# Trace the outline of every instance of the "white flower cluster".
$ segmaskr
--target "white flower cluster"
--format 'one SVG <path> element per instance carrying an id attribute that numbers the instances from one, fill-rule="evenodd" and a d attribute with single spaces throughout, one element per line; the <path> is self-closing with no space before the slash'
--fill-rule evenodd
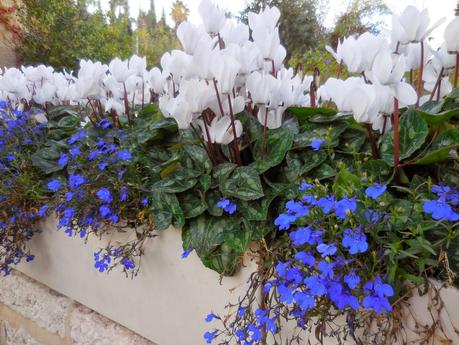
<path id="1" fill-rule="evenodd" d="M 387 121 L 388 117 L 394 110 L 394 97 L 403 105 L 422 104 L 436 95 L 438 99 L 448 94 L 452 91 L 450 76 L 456 65 L 457 54 L 459 50 L 459 16 L 455 18 L 446 28 L 444 35 L 445 41 L 438 50 L 434 50 L 427 44 L 427 36 L 444 21 L 441 20 L 430 26 L 430 18 L 427 10 L 419 11 L 415 6 L 408 6 L 400 15 L 394 14 L 392 18 L 392 30 L 377 36 L 367 32 L 357 37 L 348 37 L 339 42 L 336 52 L 329 47 L 326 48 L 335 58 L 339 64 L 346 66 L 349 72 L 357 75 L 344 80 L 333 78 L 328 79 L 319 89 L 318 94 L 322 101 L 332 100 L 340 111 L 353 113 L 355 118 L 359 122 L 372 124 L 373 129 L 382 131 L 389 128 L 391 124 Z M 418 70 L 417 91 L 403 79 L 408 71 L 412 77 L 414 70 Z M 431 94 L 422 96 L 422 86 Z"/>
<path id="2" fill-rule="evenodd" d="M 129 115 L 138 106 L 157 100 L 163 114 L 176 120 L 180 129 L 186 129 L 194 123 L 202 128 L 203 138 L 210 143 L 229 144 L 242 134 L 243 128 L 235 115 L 245 109 L 251 111 L 265 128 L 277 128 L 281 126 L 285 110 L 292 106 L 312 106 L 332 101 L 341 112 L 352 112 L 357 121 L 371 124 L 375 130 L 383 131 L 391 127 L 389 115 L 394 112 L 394 97 L 402 105 L 421 104 L 430 99 L 439 99 L 451 91 L 450 74 L 456 68 L 459 49 L 459 17 L 455 18 L 446 28 L 444 35 L 445 41 L 437 51 L 428 46 L 427 37 L 441 22 L 431 25 L 427 10 L 421 11 L 410 5 L 400 15 L 393 15 L 392 31 L 378 35 L 365 33 L 357 37 L 348 37 L 339 42 L 336 52 L 327 47 L 339 64 L 346 67 L 352 76 L 345 80 L 330 78 L 319 88 L 313 77 L 296 74 L 292 68 L 286 68 L 283 63 L 287 52 L 280 42 L 278 25 L 280 14 L 278 8 L 266 8 L 261 13 L 248 13 L 248 26 L 226 17 L 225 12 L 209 0 L 203 0 L 198 8 L 203 22 L 200 27 L 185 21 L 178 27 L 177 34 L 183 49 L 164 54 L 161 60 L 161 68 L 146 69 L 146 59 L 134 56 L 126 62 L 116 58 L 107 65 L 82 59 L 77 75 L 56 72 L 50 67 L 42 66 L 5 69 L 0 77 L 0 98 L 19 104 L 31 102 L 45 106 L 49 104 L 68 104 L 85 106 L 97 113 L 106 112 Z M 413 70 L 419 70 L 416 81 L 417 91 L 405 80 L 406 74 L 414 75 Z M 423 88 L 430 93 L 422 97 Z"/>

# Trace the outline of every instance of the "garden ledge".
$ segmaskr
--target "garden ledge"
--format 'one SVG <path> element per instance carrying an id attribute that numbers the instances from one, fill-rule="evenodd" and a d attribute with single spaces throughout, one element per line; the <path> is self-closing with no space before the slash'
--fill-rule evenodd
<path id="1" fill-rule="evenodd" d="M 255 263 L 245 258 L 245 268 L 233 277 L 226 277 L 221 280 L 218 274 L 204 267 L 194 252 L 186 259 L 181 259 L 182 248 L 181 231 L 173 229 L 162 232 L 147 245 L 138 276 L 133 279 L 127 278 L 120 272 L 100 273 L 94 268 L 93 253 L 111 241 L 122 240 L 123 233 L 100 239 L 91 237 L 86 244 L 80 239 L 70 238 L 62 231 L 56 231 L 57 220 L 53 217 L 48 217 L 42 224 L 43 233 L 36 236 L 31 242 L 31 251 L 36 254 L 36 259 L 31 263 L 20 265 L 19 270 L 26 275 L 67 296 L 133 331 L 159 345 L 193 345 L 204 344 L 203 333 L 212 327 L 203 320 L 208 312 L 223 312 L 224 306 L 230 301 L 236 301 L 239 294 L 243 293 L 247 279 L 256 267 Z M 442 288 L 441 293 L 444 303 L 437 326 L 438 334 L 436 338 L 440 344 L 442 339 L 441 328 L 455 344 L 459 344 L 459 337 L 455 330 L 459 328 L 459 291 L 453 288 Z M 405 331 L 409 339 L 416 339 L 412 331 L 415 327 L 414 319 L 427 330 L 433 324 L 426 306 L 430 297 L 428 294 L 422 297 L 416 296 L 412 298 L 406 311 Z M 332 339 L 324 344 L 335 344 Z"/>

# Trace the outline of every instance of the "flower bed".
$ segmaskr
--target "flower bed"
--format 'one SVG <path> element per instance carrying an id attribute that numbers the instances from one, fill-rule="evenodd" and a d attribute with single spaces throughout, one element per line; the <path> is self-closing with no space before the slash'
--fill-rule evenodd
<path id="1" fill-rule="evenodd" d="M 298 334 L 311 328 L 318 339 L 330 335 L 338 342 L 348 333 L 357 343 L 376 336 L 382 342 L 400 338 L 399 317 L 414 286 L 429 286 L 431 277 L 453 285 L 459 272 L 458 209 L 459 92 L 456 87 L 459 65 L 457 18 L 447 25 L 444 44 L 436 51 L 429 50 L 426 39 L 432 29 L 427 13 L 410 6 L 399 16 L 394 14 L 391 38 L 366 33 L 341 40 L 333 57 L 353 75 L 345 80 L 331 78 L 320 85 L 319 73 L 308 77 L 282 64 L 287 52 L 280 42 L 277 24 L 281 13 L 274 7 L 249 16 L 249 26 L 232 22 L 211 1 L 203 1 L 200 7 L 204 27 L 183 22 L 176 31 L 184 49 L 164 54 L 160 69 L 146 70 L 146 60 L 134 55 L 128 62 L 115 59 L 108 65 L 82 60 L 76 77 L 44 66 L 5 70 L 0 80 L 2 127 L 0 134 L 1 271 L 7 275 L 20 261 L 32 261 L 35 254 L 28 244 L 41 230 L 39 220 L 56 213 L 59 227 L 70 237 L 103 238 L 115 233 L 127 234 L 123 241 L 107 241 L 93 252 L 94 268 L 101 273 L 120 269 L 130 278 L 139 278 L 146 248 L 172 226 L 181 230 L 184 260 L 194 251 L 206 267 L 228 277 L 238 273 L 247 252 L 258 264 L 238 302 L 227 306 L 227 318 L 211 312 L 206 320 L 220 322 L 219 326 L 210 325 L 204 336 L 206 342 L 257 344 L 273 337 L 279 341 L 285 321 L 294 322 Z M 356 329 L 365 328 L 374 317 L 381 321 L 374 332 L 357 336 Z M 338 331 L 328 332 L 336 318 L 346 316 L 347 323 Z M 406 81 L 405 75 L 419 68 L 415 87 Z M 249 250 L 250 243 L 256 243 L 255 250 Z"/>

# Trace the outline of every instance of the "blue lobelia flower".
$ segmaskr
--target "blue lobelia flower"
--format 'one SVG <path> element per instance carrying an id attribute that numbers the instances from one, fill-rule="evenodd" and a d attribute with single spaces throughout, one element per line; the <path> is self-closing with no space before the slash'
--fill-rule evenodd
<path id="1" fill-rule="evenodd" d="M 359 227 L 354 230 L 350 229 L 346 229 L 343 233 L 342 245 L 349 249 L 349 253 L 352 254 L 362 253 L 366 252 L 368 248 L 368 244 L 366 241 L 366 235 L 361 231 L 361 227 Z"/>
<path id="2" fill-rule="evenodd" d="M 315 188 L 315 186 L 316 185 L 307 183 L 304 181 L 300 183 L 299 191 L 303 191 Z"/>
<path id="3" fill-rule="evenodd" d="M 317 266 L 318 269 L 321 274 L 320 276 L 325 279 L 326 278 L 333 278 L 334 273 L 333 268 L 333 264 L 326 262 L 328 261 L 323 260 L 319 262 Z"/>
<path id="4" fill-rule="evenodd" d="M 432 218 L 436 220 L 444 220 L 455 221 L 459 220 L 459 214 L 456 213 L 451 206 L 445 202 L 441 200 L 427 200 L 423 206 L 423 211 L 426 213 L 431 214 Z"/>
<path id="5" fill-rule="evenodd" d="M 317 248 L 318 252 L 322 254 L 321 255 L 322 257 L 331 256 L 335 254 L 337 250 L 337 248 L 335 245 L 331 244 L 330 245 L 328 244 L 322 243 L 317 246 Z"/>
<path id="6" fill-rule="evenodd" d="M 75 157 L 81 154 L 81 150 L 79 146 L 78 148 L 76 145 L 76 147 L 72 147 L 69 151 L 71 156 L 74 157 Z"/>
<path id="7" fill-rule="evenodd" d="M 387 188 L 387 186 L 386 185 L 382 185 L 376 182 L 373 184 L 374 185 L 367 188 L 366 188 L 365 192 L 367 196 L 375 200 L 379 199 L 385 192 Z"/>
<path id="8" fill-rule="evenodd" d="M 135 262 L 126 257 L 124 257 L 121 261 L 121 263 L 124 267 L 126 270 L 130 270 L 135 268 Z"/>
<path id="9" fill-rule="evenodd" d="M 193 250 L 194 249 L 188 249 L 184 250 L 181 256 L 182 259 L 184 259 L 188 257 Z"/>
<path id="10" fill-rule="evenodd" d="M 56 192 L 61 188 L 62 184 L 62 182 L 58 180 L 53 180 L 49 182 L 48 181 L 47 188 L 50 190 L 54 192 Z"/>
<path id="11" fill-rule="evenodd" d="M 327 197 L 323 197 L 317 200 L 317 206 L 321 208 L 324 214 L 327 214 L 331 212 L 335 207 L 335 200 L 334 196 L 325 196 Z"/>
<path id="12" fill-rule="evenodd" d="M 211 322 L 215 319 L 219 319 L 220 318 L 216 315 L 212 313 L 210 313 L 206 316 L 205 321 L 206 323 L 210 323 Z"/>
<path id="13" fill-rule="evenodd" d="M 237 208 L 237 207 L 236 203 L 233 202 L 228 199 L 224 198 L 223 198 L 217 203 L 217 207 L 223 209 L 226 213 L 230 214 L 234 214 L 236 212 Z"/>
<path id="14" fill-rule="evenodd" d="M 79 174 L 71 174 L 70 176 L 69 174 L 69 179 L 68 183 L 69 187 L 73 189 L 78 187 L 85 183 L 86 180 L 85 180 L 84 176 L 83 176 Z"/>
<path id="15" fill-rule="evenodd" d="M 294 289 L 285 285 L 286 284 L 280 284 L 277 289 L 277 290 L 279 294 L 279 301 L 283 303 L 289 304 L 293 303 L 294 298 L 293 295 L 293 291 Z"/>
<path id="16" fill-rule="evenodd" d="M 132 154 L 127 150 L 120 150 L 117 155 L 119 160 L 124 161 L 126 161 L 132 159 Z"/>
<path id="17" fill-rule="evenodd" d="M 246 331 L 251 335 L 252 342 L 257 342 L 261 340 L 262 338 L 262 334 L 260 330 L 256 325 L 252 324 L 248 326 Z"/>
<path id="18" fill-rule="evenodd" d="M 61 154 L 59 159 L 58 162 L 59 166 L 62 167 L 66 166 L 68 162 L 69 158 L 67 154 Z"/>
<path id="19" fill-rule="evenodd" d="M 282 213 L 275 219 L 274 223 L 279 229 L 280 230 L 288 230 L 295 221 L 296 221 L 297 217 L 293 215 L 286 213 Z"/>
<path id="20" fill-rule="evenodd" d="M 304 205 L 301 201 L 300 201 L 291 200 L 286 203 L 286 210 L 287 208 L 289 214 L 295 215 L 298 218 L 304 217 L 308 215 L 309 211 L 309 207 Z"/>
<path id="21" fill-rule="evenodd" d="M 276 266 L 276 270 L 277 274 L 281 277 L 284 277 L 287 271 L 288 267 L 290 267 L 290 262 L 284 262 L 286 263 L 280 262 L 278 262 Z"/>
<path id="22" fill-rule="evenodd" d="M 104 204 L 99 207 L 99 212 L 102 218 L 106 218 L 110 215 L 111 211 L 110 207 L 109 206 Z"/>
<path id="23" fill-rule="evenodd" d="M 303 228 L 298 228 L 297 230 L 290 233 L 290 238 L 295 246 L 300 246 L 310 242 L 311 241 L 312 229 L 309 227 L 305 227 Z"/>
<path id="24" fill-rule="evenodd" d="M 314 138 L 311 141 L 311 147 L 313 150 L 314 151 L 319 151 L 321 147 L 325 142 L 325 140 L 324 139 Z"/>
<path id="25" fill-rule="evenodd" d="M 350 289 L 354 289 L 358 286 L 360 282 L 360 277 L 354 272 L 356 271 L 351 271 L 350 273 L 344 276 L 344 281 L 348 286 Z"/>
<path id="26" fill-rule="evenodd" d="M 314 297 L 306 293 L 300 291 L 296 291 L 294 295 L 295 300 L 298 305 L 302 311 L 306 311 L 312 309 L 315 305 L 315 301 Z"/>
<path id="27" fill-rule="evenodd" d="M 215 337 L 217 333 L 217 331 L 212 331 L 214 332 L 205 332 L 204 337 L 204 338 L 206 341 L 206 343 L 211 344 Z"/>
<path id="28" fill-rule="evenodd" d="M 335 208 L 335 213 L 338 219 L 346 219 L 347 217 L 347 213 L 351 211 L 351 213 L 355 211 L 357 207 L 356 199 L 355 197 L 351 198 L 345 197 L 337 202 L 336 201 Z"/>
<path id="29" fill-rule="evenodd" d="M 305 278 L 304 281 L 305 284 L 308 288 L 310 293 L 315 296 L 321 296 L 325 294 L 327 290 L 323 278 L 322 280 L 319 276 L 313 275 L 312 276 Z"/>
<path id="30" fill-rule="evenodd" d="M 96 193 L 97 197 L 102 201 L 109 204 L 110 203 L 112 202 L 112 199 L 110 190 L 106 188 L 100 188 Z"/>
<path id="31" fill-rule="evenodd" d="M 305 252 L 302 251 L 295 254 L 295 260 L 299 261 L 304 265 L 311 267 L 313 267 L 315 263 L 316 259 L 315 258 L 311 253 Z"/>
<path id="32" fill-rule="evenodd" d="M 39 210 L 37 214 L 41 217 L 44 217 L 46 214 L 49 208 L 49 206 L 50 205 L 46 204 L 42 206 Z"/>
<path id="33" fill-rule="evenodd" d="M 123 188 L 121 191 L 120 200 L 121 202 L 125 202 L 127 199 L 128 194 L 128 190 L 127 188 Z"/>

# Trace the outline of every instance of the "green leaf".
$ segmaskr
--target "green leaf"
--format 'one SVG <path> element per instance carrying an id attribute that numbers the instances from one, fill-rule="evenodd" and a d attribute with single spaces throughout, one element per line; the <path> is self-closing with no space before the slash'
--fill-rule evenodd
<path id="1" fill-rule="evenodd" d="M 207 205 L 201 196 L 197 192 L 193 190 L 194 191 L 189 191 L 185 193 L 182 193 L 177 196 L 186 219 L 197 217 L 203 213 L 208 209 Z"/>
<path id="2" fill-rule="evenodd" d="M 443 106 L 443 102 L 431 101 L 426 101 L 419 109 L 427 113 L 433 114 L 437 114 L 440 112 L 441 112 Z"/>
<path id="3" fill-rule="evenodd" d="M 271 167 L 277 166 L 279 164 L 283 161 L 287 153 L 291 148 L 293 144 L 294 132 L 287 128 L 279 128 L 275 129 L 267 130 L 266 138 L 266 142 L 264 154 L 264 161 Z M 262 135 L 257 138 L 255 143 L 253 151 L 254 157 L 257 162 L 261 160 L 262 139 Z"/>
<path id="4" fill-rule="evenodd" d="M 79 124 L 80 124 L 80 120 L 79 117 L 75 116 L 65 116 L 58 121 L 57 125 L 59 128 L 70 129 L 76 129 Z"/>
<path id="5" fill-rule="evenodd" d="M 301 127 L 301 131 L 294 139 L 294 148 L 301 148 L 310 147 L 313 139 L 322 139 L 327 140 L 327 146 L 335 147 L 339 145 L 339 138 L 344 131 L 348 128 L 349 124 L 345 121 L 341 120 L 342 121 L 337 121 L 331 124 L 324 124 L 306 123 Z"/>
<path id="6" fill-rule="evenodd" d="M 207 212 L 208 211 L 210 215 L 219 217 L 223 215 L 223 210 L 217 206 L 218 201 L 222 198 L 222 195 L 216 190 L 212 190 L 206 194 L 206 201 L 208 208 Z"/>
<path id="7" fill-rule="evenodd" d="M 234 273 L 240 265 L 242 256 L 246 250 L 249 242 L 249 233 L 242 231 L 239 222 L 235 221 L 234 217 L 211 217 L 202 215 L 189 221 L 182 231 L 182 236 L 185 248 L 194 249 L 203 262 L 205 266 L 218 272 L 226 275 L 230 275 Z"/>
<path id="8" fill-rule="evenodd" d="M 184 149 L 188 155 L 188 156 L 193 162 L 193 166 L 204 173 L 209 174 L 212 170 L 212 164 L 209 158 L 205 149 L 200 146 L 196 145 L 185 145 Z"/>
<path id="9" fill-rule="evenodd" d="M 211 176 L 206 174 L 207 175 L 201 175 L 199 178 L 199 183 L 201 187 L 203 192 L 207 192 L 207 191 L 210 187 L 212 180 Z"/>
<path id="10" fill-rule="evenodd" d="M 324 163 L 319 166 L 311 171 L 310 176 L 315 179 L 321 180 L 329 178 L 336 176 L 336 171 L 329 165 L 325 163 Z"/>
<path id="11" fill-rule="evenodd" d="M 178 193 L 183 192 L 195 186 L 197 182 L 197 180 L 193 174 L 192 175 L 188 174 L 191 173 L 185 169 L 183 169 L 169 175 L 163 179 L 157 181 L 151 186 L 151 190 L 154 191 L 169 193 Z"/>
<path id="12" fill-rule="evenodd" d="M 237 165 L 233 163 L 223 163 L 218 165 L 214 168 L 213 175 L 214 178 L 221 180 L 227 179 L 230 175 L 237 167 Z"/>
<path id="13" fill-rule="evenodd" d="M 252 221 L 264 221 L 268 219 L 268 214 L 269 208 L 274 199 L 279 195 L 279 191 L 269 190 L 262 199 L 257 200 L 253 201 L 244 201 L 238 202 L 238 211 L 242 214 L 243 218 Z"/>
<path id="14" fill-rule="evenodd" d="M 58 160 L 61 154 L 62 150 L 61 151 L 62 146 L 59 142 L 51 141 L 47 144 L 48 146 L 41 149 L 35 152 L 31 157 L 32 165 L 36 167 L 41 170 L 45 174 L 49 174 L 60 171 L 64 168 L 58 164 Z"/>
<path id="15" fill-rule="evenodd" d="M 258 174 L 253 168 L 249 167 L 237 167 L 231 174 L 227 179 L 220 181 L 220 190 L 224 195 L 228 196 L 232 196 L 239 199 L 244 200 L 255 200 L 260 198 L 264 196 L 263 189 L 261 183 L 260 178 Z"/>
<path id="16" fill-rule="evenodd" d="M 340 138 L 340 145 L 339 147 L 342 151 L 350 153 L 360 152 L 361 149 L 366 140 L 366 135 L 361 132 L 363 131 L 354 128 L 350 128 L 343 132 Z"/>
<path id="17" fill-rule="evenodd" d="M 459 108 L 454 108 L 456 109 L 449 110 L 439 113 L 432 113 L 421 111 L 418 110 L 418 112 L 421 116 L 428 124 L 433 125 L 437 125 L 443 123 L 447 121 L 451 118 L 457 116 L 459 116 Z"/>
<path id="18" fill-rule="evenodd" d="M 345 170 L 341 170 L 338 174 L 333 185 L 333 190 L 339 198 L 345 196 L 350 197 L 356 194 L 356 192 L 360 190 L 362 186 L 361 183 L 361 179 L 357 176 Z"/>
<path id="19" fill-rule="evenodd" d="M 151 194 L 152 214 L 153 218 L 156 228 L 160 230 L 164 230 L 172 225 L 179 229 L 183 227 L 185 223 L 185 219 L 183 211 L 180 206 L 179 202 L 175 194 L 171 194 L 162 192 L 155 192 Z"/>
<path id="20" fill-rule="evenodd" d="M 337 113 L 336 110 L 328 108 L 320 108 L 300 107 L 292 107 L 288 109 L 289 112 L 295 115 L 298 120 L 300 124 L 302 124 L 308 121 L 313 117 L 319 115 L 323 116 L 322 117 L 322 118 L 327 117 L 334 118 Z"/>
<path id="21" fill-rule="evenodd" d="M 313 169 L 317 167 L 323 163 L 327 158 L 327 154 L 323 151 L 315 152 L 311 150 L 306 150 L 302 151 L 292 151 L 288 152 L 286 159 L 287 167 L 285 167 L 285 175 L 289 181 L 294 181 L 298 179 Z"/>
<path id="22" fill-rule="evenodd" d="M 431 149 L 427 152 L 420 158 L 415 161 L 415 164 L 420 165 L 428 165 L 444 161 L 450 157 L 450 150 L 456 150 L 459 146 L 459 130 L 455 129 L 450 129 L 443 132 L 436 138 L 432 144 Z"/>
<path id="23" fill-rule="evenodd" d="M 369 160 L 362 165 L 362 172 L 367 174 L 369 178 L 371 178 L 375 180 L 376 181 L 382 182 L 386 180 L 389 176 L 390 177 L 393 171 L 389 165 L 383 160 Z"/>
<path id="24" fill-rule="evenodd" d="M 447 96 L 447 98 L 452 99 L 454 99 L 459 98 L 459 88 L 454 88 L 456 89 L 453 89 L 451 93 Z"/>
<path id="25" fill-rule="evenodd" d="M 417 111 L 413 109 L 408 109 L 401 117 L 399 127 L 399 156 L 401 161 L 412 156 L 424 143 L 429 131 L 426 121 L 421 117 Z M 391 166 L 394 166 L 394 134 L 393 130 L 383 136 L 381 147 L 381 156 L 384 161 Z"/>

